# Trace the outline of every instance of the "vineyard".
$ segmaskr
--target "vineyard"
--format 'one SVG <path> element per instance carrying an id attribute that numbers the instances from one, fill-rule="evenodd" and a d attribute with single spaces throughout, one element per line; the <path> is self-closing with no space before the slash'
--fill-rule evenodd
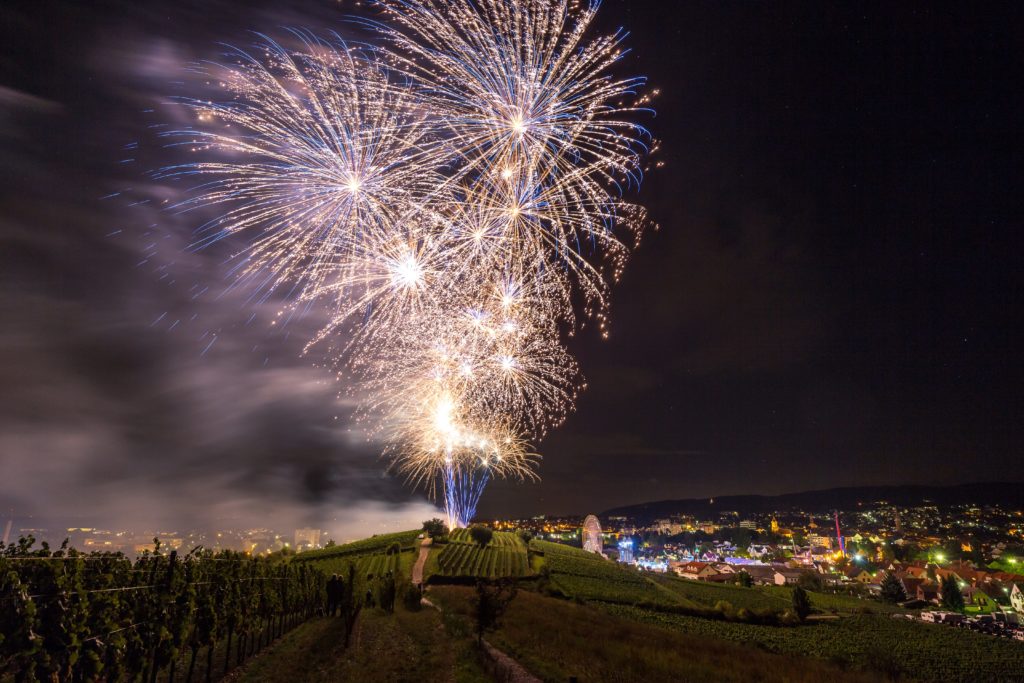
<path id="1" fill-rule="evenodd" d="M 654 575 L 652 580 L 682 599 L 706 607 L 713 607 L 720 602 L 727 602 L 737 609 L 744 608 L 751 610 L 785 610 L 792 606 L 788 588 L 784 597 L 778 594 L 763 592 L 761 587 L 748 588 L 730 585 L 715 584 L 679 578 L 671 575 Z"/>
<path id="2" fill-rule="evenodd" d="M 417 538 L 421 532 L 417 530 L 406 531 L 379 535 L 350 543 L 303 552 L 296 556 L 297 561 L 316 561 L 350 556 L 369 555 L 379 552 L 383 552 L 396 542 L 402 550 L 416 547 Z"/>
<path id="3" fill-rule="evenodd" d="M 861 612 L 865 611 L 883 613 L 893 613 L 908 612 L 905 608 L 878 600 L 862 599 L 851 595 L 840 593 L 823 593 L 811 591 L 807 591 L 813 607 L 824 612 Z M 791 602 L 792 588 L 784 586 L 764 586 L 757 589 L 769 595 L 776 596 L 788 603 Z"/>
<path id="4" fill-rule="evenodd" d="M 389 572 L 394 575 L 402 574 L 407 575 L 416 555 L 408 549 L 401 552 L 375 552 L 367 554 L 349 554 L 323 559 L 309 561 L 308 564 L 326 575 L 338 574 L 342 576 L 347 574 L 349 565 L 354 564 L 359 582 L 368 581 L 384 576 Z"/>
<path id="5" fill-rule="evenodd" d="M 533 540 L 530 548 L 544 553 L 544 564 L 550 571 L 552 584 L 566 595 L 577 598 L 631 604 L 647 602 L 672 605 L 686 604 L 686 601 L 661 588 L 638 571 L 608 560 L 598 555 L 576 548 L 552 542 Z"/>
<path id="6" fill-rule="evenodd" d="M 681 615 L 660 613 L 623 605 L 603 605 L 602 609 L 614 615 L 675 629 L 693 635 L 736 641 L 771 652 L 819 658 L 860 668 L 882 668 L 913 679 L 952 681 L 992 681 L 1017 680 L 1024 667 L 1024 647 L 1015 642 L 957 629 L 926 625 L 882 615 L 856 616 L 791 628 L 746 624 Z"/>
<path id="7" fill-rule="evenodd" d="M 17 681 L 155 680 L 215 680 L 289 629 L 311 617 L 323 603 L 324 576 L 317 569 L 301 564 L 287 564 L 228 551 L 216 553 L 197 549 L 187 554 L 147 552 L 133 562 L 120 553 L 80 553 L 63 546 L 53 553 L 45 544 L 37 550 L 30 538 L 0 549 L 0 679 L 12 678 Z"/>
<path id="8" fill-rule="evenodd" d="M 470 537 L 467 529 L 456 529 L 451 534 L 448 543 L 440 553 L 438 561 L 442 576 L 469 576 L 485 578 L 519 577 L 529 573 L 529 563 L 526 545 L 516 534 L 507 532 L 495 532 L 490 543 L 481 549 Z"/>
<path id="9" fill-rule="evenodd" d="M 358 587 L 360 590 L 375 579 L 382 578 L 389 573 L 396 577 L 400 575 L 408 576 L 415 557 L 418 530 L 377 536 L 352 543 L 302 553 L 296 556 L 295 562 L 308 564 L 326 575 L 338 574 L 342 576 L 347 575 L 349 565 L 355 564 Z"/>

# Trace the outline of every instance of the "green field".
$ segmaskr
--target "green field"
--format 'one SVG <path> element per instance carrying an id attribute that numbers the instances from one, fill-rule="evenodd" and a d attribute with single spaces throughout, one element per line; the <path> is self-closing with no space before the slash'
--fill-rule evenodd
<path id="1" fill-rule="evenodd" d="M 907 679 L 927 681 L 1024 681 L 1024 645 L 958 629 L 909 621 L 886 613 L 899 608 L 847 595 L 808 592 L 817 612 L 841 615 L 797 624 L 778 617 L 791 608 L 792 588 L 771 586 L 743 587 L 686 580 L 675 576 L 645 572 L 566 545 L 536 540 L 527 545 L 514 533 L 496 531 L 485 549 L 473 542 L 467 530 L 457 530 L 430 549 L 424 575 L 485 578 L 528 577 L 489 641 L 543 680 L 700 681 L 865 681 Z M 473 647 L 472 626 L 476 588 L 431 585 L 427 597 L 442 610 L 386 615 L 380 610 L 366 610 L 354 648 L 316 661 L 318 680 L 342 679 L 364 669 L 380 680 L 403 680 L 425 660 L 439 673 L 437 680 L 472 681 L 495 677 Z M 389 571 L 408 576 L 416 556 L 416 531 L 385 536 L 297 557 L 324 571 L 342 573 L 353 563 L 366 584 Z M 284 678 L 293 667 L 310 667 L 300 653 L 305 645 L 266 661 L 254 680 L 275 680 L 270 670 Z M 308 630 L 325 644 L 336 636 L 315 631 L 332 627 L 318 624 Z M 387 554 L 387 549 L 397 541 L 403 550 Z"/>
<path id="2" fill-rule="evenodd" d="M 909 611 L 896 605 L 886 603 L 876 599 L 860 598 L 846 594 L 821 593 L 808 591 L 813 607 L 823 612 L 852 613 L 868 612 L 887 613 L 905 613 Z M 787 603 L 791 602 L 792 588 L 783 586 L 763 586 L 755 589 L 770 595 L 776 596 Z"/>
<path id="3" fill-rule="evenodd" d="M 346 544 L 299 553 L 295 559 L 299 561 L 310 561 L 328 559 L 352 555 L 364 555 L 386 550 L 391 544 L 397 542 L 402 549 L 412 548 L 417 545 L 417 536 L 423 532 L 416 530 L 412 530 L 387 534 L 383 534 Z"/>
<path id="4" fill-rule="evenodd" d="M 407 577 L 411 575 L 411 567 L 415 561 L 419 531 L 408 531 L 391 534 L 385 534 L 353 543 L 302 553 L 296 556 L 296 561 L 308 562 L 327 575 L 336 574 L 347 576 L 349 566 L 354 562 L 360 582 L 383 576 L 389 571 Z M 401 548 L 401 552 L 388 555 L 387 550 L 393 543 L 398 543 Z"/>
<path id="5" fill-rule="evenodd" d="M 440 552 L 437 559 L 440 574 L 444 576 L 469 576 L 485 578 L 520 577 L 529 574 L 529 563 L 526 545 L 514 532 L 494 532 L 491 542 L 486 547 L 480 548 L 470 537 L 467 529 L 456 529 L 450 534 L 448 542 Z"/>
<path id="6" fill-rule="evenodd" d="M 777 683 L 865 683 L 878 680 L 877 676 L 844 671 L 827 662 L 765 652 L 732 642 L 693 636 L 671 629 L 620 618 L 599 609 L 520 590 L 503 619 L 498 630 L 487 637 L 491 643 L 512 657 L 541 680 L 560 683 L 571 680 L 594 681 L 669 683 L 719 681 Z M 453 586 L 433 586 L 429 594 L 446 612 L 446 623 L 462 620 L 467 626 L 472 622 L 474 592 L 472 588 Z"/>
<path id="7" fill-rule="evenodd" d="M 775 594 L 764 592 L 758 588 L 748 588 L 732 585 L 715 584 L 685 579 L 666 574 L 659 574 L 650 577 L 659 585 L 685 601 L 706 607 L 713 607 L 720 602 L 727 602 L 737 609 L 744 608 L 752 610 L 784 610 L 790 607 L 792 601 L 788 596 L 783 598 Z"/>
<path id="8" fill-rule="evenodd" d="M 608 604 L 601 607 L 608 613 L 645 623 L 668 627 L 691 635 L 736 641 L 771 652 L 817 658 L 859 669 L 870 669 L 917 679 L 943 681 L 1008 681 L 1024 679 L 1024 647 L 1019 643 L 939 625 L 927 625 L 883 615 L 854 616 L 795 627 L 764 626 L 654 612 L 630 606 Z"/>
<path id="9" fill-rule="evenodd" d="M 577 548 L 547 541 L 533 540 L 530 545 L 531 550 L 543 553 L 544 565 L 550 570 L 552 585 L 567 596 L 587 600 L 598 600 L 628 604 L 653 603 L 672 605 L 687 605 L 688 601 L 664 589 L 639 571 Z"/>

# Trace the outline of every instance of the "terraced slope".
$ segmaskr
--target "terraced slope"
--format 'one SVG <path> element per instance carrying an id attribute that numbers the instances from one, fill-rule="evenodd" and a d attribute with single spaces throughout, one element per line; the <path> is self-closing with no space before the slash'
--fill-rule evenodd
<path id="1" fill-rule="evenodd" d="M 653 603 L 672 605 L 691 605 L 690 601 L 655 583 L 638 570 L 609 560 L 599 555 L 573 547 L 547 541 L 533 540 L 530 545 L 531 550 L 543 554 L 543 565 L 549 569 L 553 586 L 570 597 L 624 604 Z"/>
<path id="2" fill-rule="evenodd" d="M 520 577 L 530 573 L 526 544 L 513 532 L 495 532 L 491 541 L 485 548 L 480 548 L 470 537 L 467 529 L 457 529 L 450 534 L 448 543 L 440 552 L 438 559 L 440 574 L 444 576 L 466 576 L 486 578 Z"/>

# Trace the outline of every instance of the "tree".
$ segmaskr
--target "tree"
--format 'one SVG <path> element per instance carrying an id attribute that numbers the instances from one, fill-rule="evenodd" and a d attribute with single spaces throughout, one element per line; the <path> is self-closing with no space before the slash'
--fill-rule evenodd
<path id="1" fill-rule="evenodd" d="M 352 633 L 359 614 L 363 606 L 356 591 L 356 568 L 355 563 L 349 563 L 347 579 L 343 581 L 343 588 L 341 592 L 340 611 L 345 627 L 344 646 L 348 648 Z"/>
<path id="2" fill-rule="evenodd" d="M 903 583 L 891 572 L 886 572 L 881 583 L 881 596 L 884 601 L 893 604 L 904 602 L 907 598 L 906 592 Z"/>
<path id="3" fill-rule="evenodd" d="M 447 532 L 447 528 L 444 521 L 438 518 L 433 518 L 423 522 L 422 528 L 432 540 L 441 537 L 443 537 Z"/>
<path id="4" fill-rule="evenodd" d="M 483 633 L 494 629 L 516 595 L 517 591 L 515 582 L 510 579 L 502 579 L 492 583 L 482 580 L 477 581 L 476 588 L 476 596 L 473 602 L 473 607 L 478 645 L 482 645 Z"/>
<path id="5" fill-rule="evenodd" d="M 754 584 L 751 576 L 748 572 L 744 571 L 740 571 L 737 575 L 737 584 L 744 587 L 750 587 Z"/>
<path id="6" fill-rule="evenodd" d="M 418 585 L 407 585 L 403 597 L 403 604 L 406 610 L 412 612 L 417 612 L 421 610 L 422 606 L 422 593 Z"/>
<path id="7" fill-rule="evenodd" d="M 941 589 L 941 599 L 942 605 L 948 609 L 956 611 L 963 611 L 964 607 L 964 600 L 959 586 L 956 579 L 953 575 L 948 575 L 942 580 Z"/>
<path id="8" fill-rule="evenodd" d="M 488 527 L 480 525 L 475 525 L 469 528 L 469 532 L 472 540 L 478 544 L 480 548 L 486 547 L 492 539 L 493 535 L 493 530 Z"/>
<path id="9" fill-rule="evenodd" d="M 801 621 L 805 620 L 812 610 L 810 599 L 806 591 L 798 585 L 793 589 L 792 598 L 792 607 L 793 611 Z"/>
<path id="10" fill-rule="evenodd" d="M 815 572 L 803 572 L 798 579 L 797 584 L 805 590 L 820 592 L 824 589 L 824 583 L 821 577 L 821 575 Z"/>
<path id="11" fill-rule="evenodd" d="M 381 608 L 388 613 L 393 613 L 397 594 L 397 584 L 395 575 L 390 571 L 380 580 L 379 595 L 379 603 Z"/>

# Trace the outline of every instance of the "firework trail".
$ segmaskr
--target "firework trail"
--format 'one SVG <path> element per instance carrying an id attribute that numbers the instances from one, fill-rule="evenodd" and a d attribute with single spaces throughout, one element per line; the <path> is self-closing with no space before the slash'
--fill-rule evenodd
<path id="1" fill-rule="evenodd" d="M 604 333 L 609 290 L 648 221 L 642 208 L 621 199 L 624 192 L 639 185 L 644 159 L 653 145 L 646 131 L 631 119 L 648 104 L 638 78 L 616 79 L 607 72 L 622 56 L 623 33 L 587 38 L 598 5 L 554 0 L 378 0 L 379 19 L 362 22 L 380 36 L 380 45 L 358 47 L 293 30 L 289 48 L 265 37 L 253 52 L 234 51 L 225 63 L 202 66 L 201 71 L 228 94 L 222 101 L 184 100 L 198 125 L 165 134 L 201 160 L 159 170 L 159 178 L 198 178 L 194 192 L 176 210 L 215 206 L 220 215 L 196 231 L 195 249 L 241 233 L 248 245 L 232 256 L 234 285 L 251 288 L 260 302 L 276 294 L 292 308 L 323 307 L 330 320 L 310 343 L 326 342 L 340 371 L 354 378 L 360 417 L 385 444 L 385 453 L 399 472 L 445 501 L 450 527 L 467 525 L 491 477 L 533 478 L 538 457 L 530 446 L 565 419 L 584 383 L 564 340 L 591 317 Z"/>

